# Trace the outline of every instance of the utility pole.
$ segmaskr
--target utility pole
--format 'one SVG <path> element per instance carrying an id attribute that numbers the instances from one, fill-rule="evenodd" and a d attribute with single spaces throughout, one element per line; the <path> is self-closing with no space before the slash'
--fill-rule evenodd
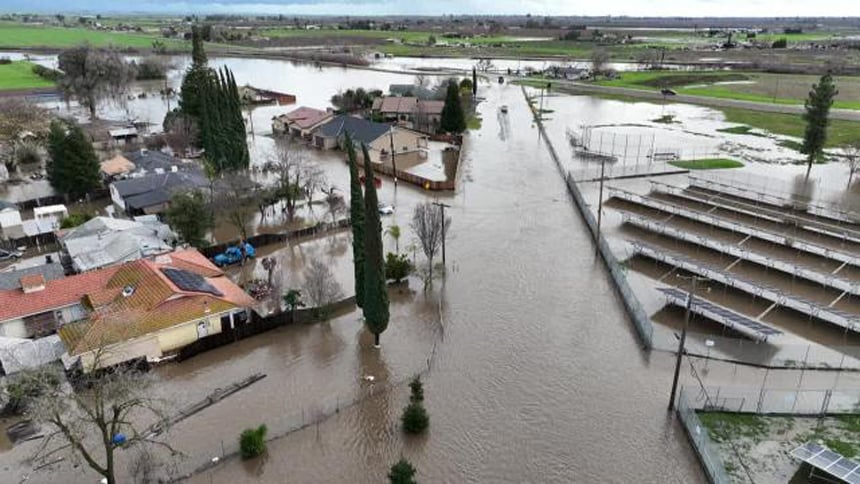
<path id="1" fill-rule="evenodd" d="M 395 148 L 393 134 L 393 126 L 389 129 L 390 138 L 390 142 L 391 158 L 393 170 L 394 183 L 396 188 L 398 180 L 397 177 L 397 172 L 395 158 Z"/>
<path id="2" fill-rule="evenodd" d="M 679 377 L 681 363 L 684 352 L 685 342 L 690 318 L 692 302 L 695 296 L 696 286 L 699 280 L 705 281 L 708 278 L 693 275 L 691 276 L 684 276 L 676 275 L 676 277 L 691 281 L 691 286 L 687 296 L 687 302 L 685 306 L 685 312 L 684 323 L 678 349 L 670 398 L 668 409 L 670 411 L 674 410 L 675 399 Z"/>
<path id="3" fill-rule="evenodd" d="M 438 202 L 433 202 L 433 205 L 440 207 L 442 218 L 442 232 L 443 230 L 442 239 L 442 255 L 443 267 L 446 263 L 446 238 L 447 232 L 445 214 L 445 209 L 452 207 L 444 203 Z"/>
<path id="4" fill-rule="evenodd" d="M 597 229 L 595 239 L 595 257 L 599 256 L 601 231 L 602 213 L 603 192 L 605 176 L 605 158 L 601 158 L 601 169 L 599 191 L 599 197 L 597 219 Z"/>

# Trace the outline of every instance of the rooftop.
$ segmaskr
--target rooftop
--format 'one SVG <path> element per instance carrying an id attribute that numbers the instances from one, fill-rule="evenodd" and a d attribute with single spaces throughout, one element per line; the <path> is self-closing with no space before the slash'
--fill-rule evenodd
<path id="1" fill-rule="evenodd" d="M 376 123 L 359 118 L 346 115 L 338 115 L 326 124 L 322 126 L 318 134 L 324 137 L 337 137 L 347 132 L 356 143 L 370 143 L 388 132 L 390 128 L 389 124 Z"/>
<path id="2" fill-rule="evenodd" d="M 295 125 L 302 129 L 310 128 L 332 116 L 332 114 L 326 111 L 303 106 L 281 116 L 288 122 Z"/>
<path id="3" fill-rule="evenodd" d="M 233 309 L 251 306 L 255 301 L 193 248 L 157 257 L 153 260 L 143 259 L 120 266 L 102 287 L 87 294 L 86 301 L 93 310 L 87 320 L 63 326 L 58 333 L 72 356 L 121 341 L 133 339 L 177 325 Z"/>
<path id="4" fill-rule="evenodd" d="M 36 274 L 40 275 L 47 281 L 53 281 L 65 277 L 64 270 L 60 263 L 51 263 L 12 271 L 0 272 L 0 290 L 11 290 L 20 289 L 21 285 L 20 281 L 23 277 Z"/>
<path id="5" fill-rule="evenodd" d="M 71 258 L 76 271 L 83 272 L 166 252 L 172 250 L 172 242 L 174 235 L 169 226 L 156 220 L 143 222 L 105 217 L 96 217 L 60 235 L 59 239 L 66 252 Z"/>

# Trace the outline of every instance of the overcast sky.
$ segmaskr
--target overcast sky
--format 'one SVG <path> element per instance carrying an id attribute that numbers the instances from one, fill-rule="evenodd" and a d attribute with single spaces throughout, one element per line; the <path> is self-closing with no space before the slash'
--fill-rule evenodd
<path id="1" fill-rule="evenodd" d="M 254 13 L 312 15 L 357 15 L 412 14 L 436 15 L 441 14 L 500 14 L 575 15 L 686 16 L 698 17 L 709 16 L 727 17 L 752 16 L 766 17 L 817 16 L 860 16 L 860 0 L 599 0 L 360 0 L 193 0 L 135 0 L 124 2 L 113 0 L 0 0 L 0 11 L 33 11 L 52 12 L 56 11 L 127 12 L 163 12 L 167 13 L 210 12 L 249 14 Z"/>

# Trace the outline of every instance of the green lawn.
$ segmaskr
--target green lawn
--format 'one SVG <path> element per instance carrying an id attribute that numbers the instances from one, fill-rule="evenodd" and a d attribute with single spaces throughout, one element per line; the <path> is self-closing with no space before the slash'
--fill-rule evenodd
<path id="1" fill-rule="evenodd" d="M 672 161 L 668 163 L 671 165 L 686 169 L 693 170 L 725 169 L 730 168 L 738 168 L 744 166 L 742 162 L 731 159 L 719 158 L 721 159 L 698 159 L 694 160 Z"/>
<path id="2" fill-rule="evenodd" d="M 731 123 L 746 125 L 765 130 L 772 133 L 802 138 L 804 134 L 806 124 L 800 115 L 770 113 L 736 108 L 717 108 L 724 112 L 727 121 Z M 826 147 L 832 148 L 860 141 L 860 122 L 840 120 L 832 120 L 828 130 L 828 136 Z"/>
<path id="3" fill-rule="evenodd" d="M 70 47 L 86 42 L 98 46 L 107 46 L 111 45 L 120 47 L 151 48 L 153 40 L 160 40 L 167 46 L 171 48 L 182 48 L 186 43 L 178 40 L 164 39 L 159 36 L 135 33 L 107 32 L 75 27 L 71 28 L 39 26 L 2 22 L 0 26 L 0 48 L 34 47 L 57 48 Z"/>
<path id="4" fill-rule="evenodd" d="M 681 94 L 775 104 L 802 105 L 811 86 L 819 79 L 815 76 L 760 73 L 746 73 L 719 71 L 699 71 L 695 72 L 675 71 L 640 71 L 622 73 L 618 79 L 596 81 L 600 85 L 657 91 L 663 88 L 670 88 Z M 836 108 L 860 110 L 860 77 L 840 76 L 834 79 L 840 92 L 834 104 Z"/>
<path id="5" fill-rule="evenodd" d="M 741 125 L 725 128 L 717 129 L 718 132 L 733 134 L 754 136 L 759 137 L 768 137 L 767 135 L 760 133 L 754 132 L 752 126 Z"/>
<path id="6" fill-rule="evenodd" d="M 55 84 L 33 73 L 32 68 L 34 64 L 24 61 L 15 61 L 10 64 L 0 65 L 0 90 L 10 90 L 51 87 Z"/>
<path id="7" fill-rule="evenodd" d="M 476 115 L 471 115 L 467 120 L 467 130 L 479 130 L 482 125 L 482 118 Z"/>

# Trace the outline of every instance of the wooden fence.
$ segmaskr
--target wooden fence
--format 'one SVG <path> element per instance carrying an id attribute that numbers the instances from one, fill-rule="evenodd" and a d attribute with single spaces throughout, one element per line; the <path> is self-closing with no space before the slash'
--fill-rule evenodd
<path id="1" fill-rule="evenodd" d="M 277 313 L 267 316 L 262 316 L 255 312 L 247 323 L 211 336 L 204 337 L 182 348 L 178 353 L 177 360 L 182 361 L 202 353 L 234 342 L 249 337 L 266 332 L 285 325 L 296 323 L 300 324 L 313 322 L 318 320 L 320 308 L 297 309 L 294 313 L 287 311 Z M 354 296 L 335 302 L 324 309 L 331 316 L 336 316 L 353 310 L 355 306 L 355 297 Z"/>
<path id="2" fill-rule="evenodd" d="M 345 218 L 333 223 L 327 222 L 297 230 L 279 233 L 264 233 L 249 237 L 246 241 L 251 244 L 255 248 L 277 243 L 282 243 L 288 240 L 300 238 L 319 234 L 319 233 L 344 229 L 350 227 L 350 218 Z M 208 258 L 212 258 L 217 254 L 224 252 L 228 247 L 238 245 L 240 241 L 238 239 L 232 241 L 214 245 L 201 249 L 200 252 Z"/>

